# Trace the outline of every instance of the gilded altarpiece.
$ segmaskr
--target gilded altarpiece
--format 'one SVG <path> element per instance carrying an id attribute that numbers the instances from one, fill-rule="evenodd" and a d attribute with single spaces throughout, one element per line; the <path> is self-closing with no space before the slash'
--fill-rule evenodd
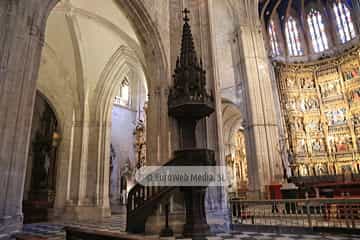
<path id="1" fill-rule="evenodd" d="M 359 173 L 360 155 L 360 48 L 350 52 L 343 56 L 311 64 L 294 64 L 290 65 L 276 64 L 276 70 L 283 114 L 287 132 L 287 142 L 289 150 L 289 160 L 293 176 L 343 175 L 349 173 Z"/>
<path id="2" fill-rule="evenodd" d="M 226 156 L 227 169 L 230 182 L 229 189 L 229 193 L 233 196 L 239 197 L 242 193 L 247 191 L 248 181 L 248 172 L 246 155 L 245 146 L 245 138 L 244 134 L 242 130 L 238 130 L 234 137 L 234 144 L 230 154 Z"/>

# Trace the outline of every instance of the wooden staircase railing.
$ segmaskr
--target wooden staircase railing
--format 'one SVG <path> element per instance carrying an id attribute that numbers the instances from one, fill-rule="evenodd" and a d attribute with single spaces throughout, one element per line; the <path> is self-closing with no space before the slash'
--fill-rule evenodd
<path id="1" fill-rule="evenodd" d="M 137 183 L 131 190 L 128 195 L 127 212 L 127 220 L 126 231 L 134 233 L 141 233 L 145 232 L 145 228 L 146 220 L 153 212 L 160 203 L 165 199 L 170 196 L 172 191 L 176 189 L 176 187 L 169 187 L 147 186 L 143 186 Z"/>
<path id="2" fill-rule="evenodd" d="M 138 183 L 130 190 L 128 195 L 127 208 L 127 218 L 126 231 L 134 233 L 141 233 L 145 232 L 146 219 L 153 213 L 156 208 L 162 201 L 166 200 L 177 187 L 159 186 L 144 186 Z M 163 166 L 172 166 L 176 165 L 180 161 L 173 159 Z"/>
<path id="3" fill-rule="evenodd" d="M 158 205 L 168 199 L 174 190 L 181 188 L 178 186 L 144 186 L 138 183 L 130 191 L 128 195 L 127 210 L 127 220 L 126 231 L 134 233 L 145 233 L 145 226 L 147 218 L 152 214 Z M 186 150 L 175 151 L 175 157 L 162 167 L 171 166 L 215 166 L 214 152 L 207 149 L 188 149 Z"/>

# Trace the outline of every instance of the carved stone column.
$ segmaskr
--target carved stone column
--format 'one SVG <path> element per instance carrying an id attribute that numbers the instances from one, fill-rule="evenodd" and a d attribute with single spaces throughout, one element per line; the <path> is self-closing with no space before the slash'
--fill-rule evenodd
<path id="1" fill-rule="evenodd" d="M 267 185 L 281 182 L 283 177 L 281 157 L 279 151 L 279 120 L 276 116 L 280 116 L 278 99 L 276 86 L 272 80 L 270 72 L 271 72 L 262 34 L 260 21 L 257 16 L 257 9 L 255 1 L 243 1 L 248 4 L 239 5 L 237 10 L 238 22 L 239 24 L 235 30 L 234 34 L 233 49 L 234 59 L 238 60 L 234 63 L 240 77 L 244 82 L 244 92 L 243 97 L 245 105 L 241 106 L 245 121 L 245 132 L 248 157 L 249 185 L 250 191 L 254 191 L 254 193 L 263 193 Z"/>
<path id="2" fill-rule="evenodd" d="M 6 238 L 8 234 L 21 228 L 23 216 L 22 213 L 22 203 L 24 182 L 31 124 L 37 77 L 44 38 L 45 27 L 47 18 L 52 8 L 59 0 L 1 0 L 0 5 L 0 100 L 0 184 L 1 188 L 0 201 L 0 238 Z"/>

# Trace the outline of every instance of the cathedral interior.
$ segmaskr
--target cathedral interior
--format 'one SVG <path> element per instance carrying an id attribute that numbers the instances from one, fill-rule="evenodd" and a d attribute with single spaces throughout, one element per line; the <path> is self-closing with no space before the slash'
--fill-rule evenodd
<path id="1" fill-rule="evenodd" d="M 307 239 L 341 240 L 360 239 L 360 0 L 0 0 L 0 240 L 17 239 L 97 240 L 104 239 Z M 200 177 L 192 179 L 189 183 L 166 185 L 145 183 L 138 178 L 143 169 L 157 168 L 144 178 L 176 169 L 178 175 L 195 172 L 204 179 L 209 168 L 221 172 L 220 181 L 196 185 Z"/>

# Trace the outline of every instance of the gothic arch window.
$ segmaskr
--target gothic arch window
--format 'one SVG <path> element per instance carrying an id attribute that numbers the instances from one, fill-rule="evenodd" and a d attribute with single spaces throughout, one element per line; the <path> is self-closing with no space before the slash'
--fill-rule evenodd
<path id="1" fill-rule="evenodd" d="M 285 31 L 287 46 L 289 55 L 292 56 L 299 56 L 303 54 L 300 41 L 300 35 L 296 20 L 291 16 L 287 19 L 285 26 Z"/>
<path id="2" fill-rule="evenodd" d="M 336 24 L 337 30 L 342 44 L 349 41 L 356 37 L 354 26 L 351 16 L 349 8 L 342 1 L 338 1 L 333 3 L 333 9 L 335 16 L 336 20 Z"/>
<path id="3" fill-rule="evenodd" d="M 279 48 L 279 44 L 275 30 L 276 30 L 275 25 L 273 20 L 271 20 L 269 25 L 268 30 L 270 40 L 272 56 L 279 56 L 280 54 Z"/>
<path id="4" fill-rule="evenodd" d="M 118 94 L 115 98 L 115 104 L 121 105 L 123 106 L 127 106 L 127 108 L 130 104 L 130 91 L 129 82 L 127 78 L 123 78 L 125 79 L 121 82 L 120 89 L 120 90 Z"/>
<path id="5" fill-rule="evenodd" d="M 309 27 L 309 31 L 310 31 L 312 45 L 315 52 L 318 53 L 328 49 L 329 48 L 328 39 L 326 35 L 324 21 L 323 23 L 323 18 L 320 12 L 316 9 L 312 8 L 308 14 L 307 17 L 307 22 Z"/>

